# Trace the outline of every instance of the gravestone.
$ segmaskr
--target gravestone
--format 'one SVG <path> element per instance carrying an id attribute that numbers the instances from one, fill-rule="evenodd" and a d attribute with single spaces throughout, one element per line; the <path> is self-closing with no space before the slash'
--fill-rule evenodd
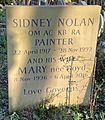
<path id="1" fill-rule="evenodd" d="M 34 105 L 40 103 L 41 101 L 48 100 L 52 104 L 58 105 L 59 104 L 64 104 L 69 99 L 69 104 L 76 104 L 89 105 L 91 92 L 92 76 L 93 71 L 97 40 L 98 28 L 99 21 L 100 7 L 98 6 L 55 6 L 47 7 L 49 6 L 44 7 L 32 6 L 9 6 L 6 8 L 7 18 L 7 34 L 8 56 L 8 77 L 9 99 L 9 112 L 14 111 L 20 109 L 29 105 Z"/>

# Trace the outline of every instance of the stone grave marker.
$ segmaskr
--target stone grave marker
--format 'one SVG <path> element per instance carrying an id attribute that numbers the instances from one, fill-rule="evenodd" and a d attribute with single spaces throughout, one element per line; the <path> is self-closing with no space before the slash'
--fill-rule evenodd
<path id="1" fill-rule="evenodd" d="M 14 111 L 20 109 L 29 105 L 34 105 L 39 103 L 43 100 L 49 100 L 51 104 L 55 104 L 56 105 L 61 104 L 65 104 L 66 100 L 70 99 L 69 104 L 76 104 L 89 105 L 91 92 L 92 76 L 96 51 L 97 38 L 99 21 L 100 6 L 53 6 L 49 7 L 49 6 L 44 7 L 32 6 L 7 6 L 6 10 L 7 18 L 7 35 L 8 57 L 8 79 L 9 101 L 9 112 Z"/>

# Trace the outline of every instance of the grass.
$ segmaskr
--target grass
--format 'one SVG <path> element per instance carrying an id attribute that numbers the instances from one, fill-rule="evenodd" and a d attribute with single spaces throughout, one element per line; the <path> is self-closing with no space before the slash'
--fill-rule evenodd
<path id="1" fill-rule="evenodd" d="M 28 108 L 21 111 L 18 111 L 11 114 L 12 115 L 7 116 L 8 120 L 105 120 L 105 112 L 94 112 L 94 114 L 91 114 L 88 107 L 73 106 L 69 107 L 71 106 L 60 105 L 57 107 L 53 105 L 47 106 L 44 104 L 40 104 L 39 106 L 34 108 L 35 109 L 31 108 Z"/>

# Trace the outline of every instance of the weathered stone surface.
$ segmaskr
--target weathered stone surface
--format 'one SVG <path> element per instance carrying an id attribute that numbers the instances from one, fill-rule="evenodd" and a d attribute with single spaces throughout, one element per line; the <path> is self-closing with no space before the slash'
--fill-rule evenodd
<path id="1" fill-rule="evenodd" d="M 91 87 L 91 81 L 96 50 L 97 36 L 99 19 L 100 7 L 98 6 L 80 6 L 54 7 L 54 6 L 49 9 L 49 7 L 11 7 L 7 9 L 7 16 L 10 21 L 7 21 L 8 27 L 7 26 L 8 56 L 8 63 L 9 77 L 8 75 L 9 83 L 9 102 L 10 110 L 16 110 L 28 105 L 38 103 L 46 99 L 50 98 L 54 98 L 52 103 L 57 105 L 66 103 L 66 97 L 69 104 L 79 104 L 88 105 L 90 101 Z M 72 78 L 70 79 L 71 69 L 72 71 Z M 16 11 L 22 14 L 15 14 Z M 22 12 L 27 12 L 27 16 Z M 40 16 L 37 12 L 42 14 Z M 72 59 L 73 61 L 73 67 L 72 64 Z M 91 10 L 92 12 L 88 12 Z"/>

